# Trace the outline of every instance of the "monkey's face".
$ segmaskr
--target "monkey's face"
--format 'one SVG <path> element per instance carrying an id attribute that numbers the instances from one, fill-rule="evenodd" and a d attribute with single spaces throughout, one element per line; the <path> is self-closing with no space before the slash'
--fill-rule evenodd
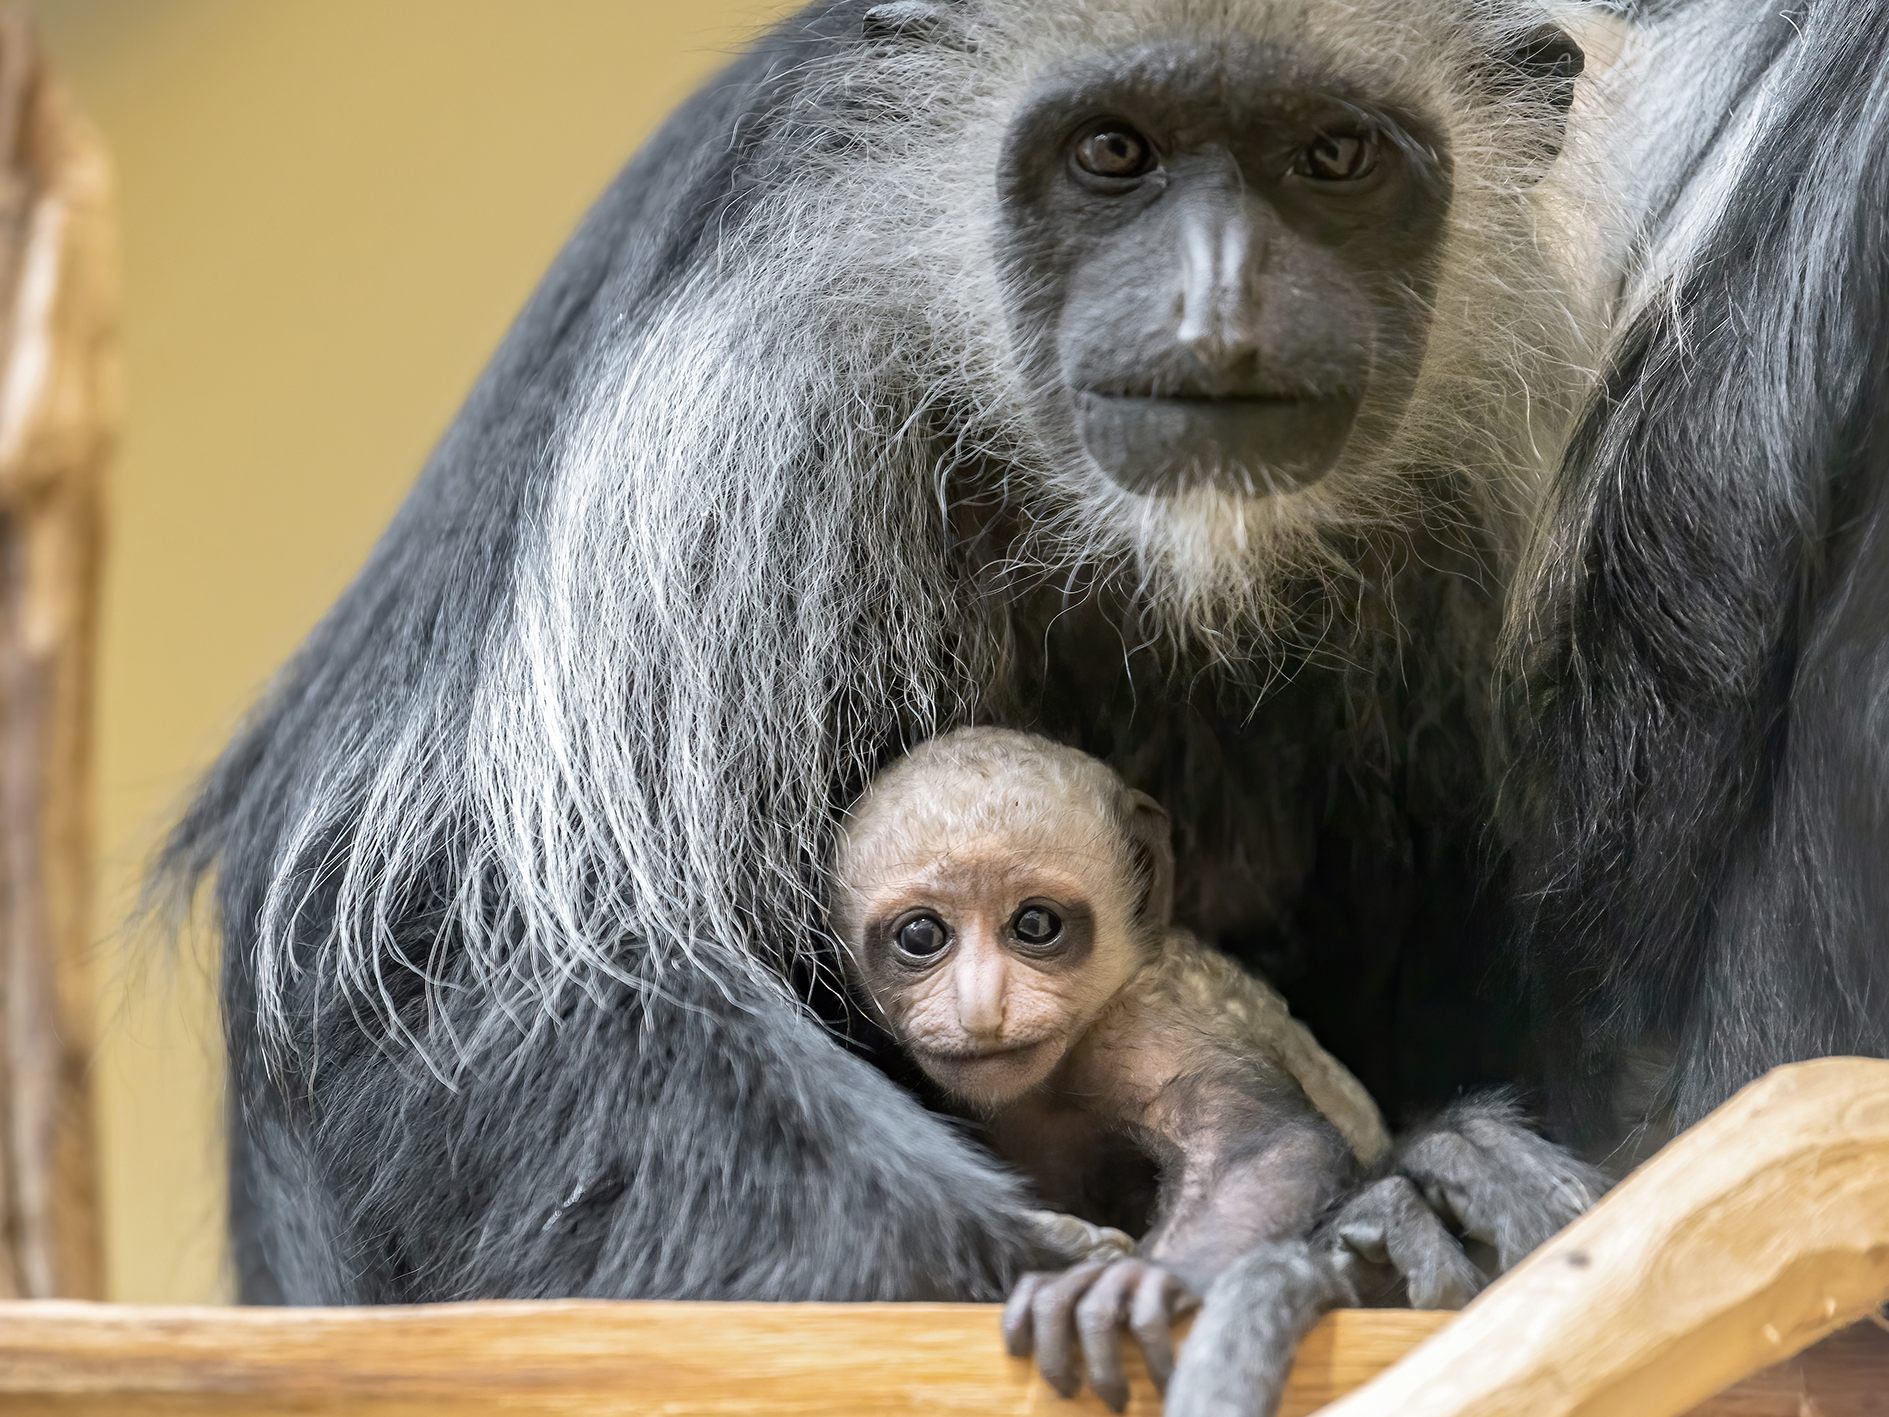
<path id="1" fill-rule="evenodd" d="M 1132 975 L 1142 959 L 1119 903 L 1091 893 L 1076 862 L 1071 870 L 1040 860 L 1022 864 L 1013 848 L 987 855 L 958 853 L 925 864 L 874 891 L 852 947 L 855 970 L 892 1034 L 945 1093 L 982 1110 L 1000 1108 L 1048 1079 L 1072 1046 Z"/>
<path id="2" fill-rule="evenodd" d="M 1277 47 L 1256 43 L 1210 47 L 1153 44 L 1070 66 L 1042 82 L 1016 115 L 1004 144 L 999 195 L 1006 225 L 999 239 L 1013 339 L 1022 356 L 1036 416 L 1049 443 L 1126 491 L 1164 496 L 1204 487 L 1243 498 L 1292 493 L 1391 440 L 1422 366 L 1451 192 L 1450 162 L 1440 129 L 1423 115 L 1378 101 Z"/>

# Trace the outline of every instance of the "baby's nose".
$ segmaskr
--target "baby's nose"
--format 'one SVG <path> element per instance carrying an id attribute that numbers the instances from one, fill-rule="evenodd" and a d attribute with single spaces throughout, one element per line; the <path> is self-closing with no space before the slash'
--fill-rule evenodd
<path id="1" fill-rule="evenodd" d="M 1005 1016 L 1007 977 L 1007 962 L 1001 949 L 986 946 L 991 943 L 980 939 L 961 941 L 956 984 L 959 1023 L 967 1035 L 979 1038 L 996 1038 L 1002 1034 Z"/>

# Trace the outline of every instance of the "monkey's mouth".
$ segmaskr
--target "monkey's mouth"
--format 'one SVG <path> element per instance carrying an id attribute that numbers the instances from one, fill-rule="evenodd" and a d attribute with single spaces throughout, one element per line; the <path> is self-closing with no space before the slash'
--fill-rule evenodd
<path id="1" fill-rule="evenodd" d="M 927 1047 L 913 1049 L 927 1060 L 950 1066 L 965 1067 L 1012 1059 L 1020 1059 L 1034 1052 L 1050 1040 L 1038 1039 L 1030 1041 L 987 1048 L 942 1049 Z"/>
<path id="2" fill-rule="evenodd" d="M 1359 401 L 1352 393 L 1270 392 L 1212 396 L 1153 394 L 1082 389 L 1076 394 L 1076 432 L 1086 453 L 1109 479 L 1127 491 L 1161 496 L 1204 485 L 1256 497 L 1293 491 L 1315 482 L 1337 462 L 1356 417 Z"/>

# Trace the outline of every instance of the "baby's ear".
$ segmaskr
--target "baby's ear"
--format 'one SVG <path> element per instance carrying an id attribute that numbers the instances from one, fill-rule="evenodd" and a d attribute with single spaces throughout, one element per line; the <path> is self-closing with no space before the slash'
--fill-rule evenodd
<path id="1" fill-rule="evenodd" d="M 1171 820 L 1165 809 L 1146 792 L 1130 789 L 1124 795 L 1124 823 L 1131 848 L 1144 882 L 1141 904 L 1143 918 L 1163 931 L 1172 924 L 1175 864 Z"/>

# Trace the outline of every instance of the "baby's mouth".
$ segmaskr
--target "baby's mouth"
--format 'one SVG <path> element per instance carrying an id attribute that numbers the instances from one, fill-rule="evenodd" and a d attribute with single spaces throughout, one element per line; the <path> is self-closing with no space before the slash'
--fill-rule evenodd
<path id="1" fill-rule="evenodd" d="M 960 1048 L 945 1049 L 930 1047 L 913 1049 L 924 1056 L 948 1064 L 964 1065 L 994 1061 L 1027 1054 L 1042 1046 L 1047 1039 L 1036 1039 L 1018 1043 L 986 1045 L 971 1045 Z"/>

